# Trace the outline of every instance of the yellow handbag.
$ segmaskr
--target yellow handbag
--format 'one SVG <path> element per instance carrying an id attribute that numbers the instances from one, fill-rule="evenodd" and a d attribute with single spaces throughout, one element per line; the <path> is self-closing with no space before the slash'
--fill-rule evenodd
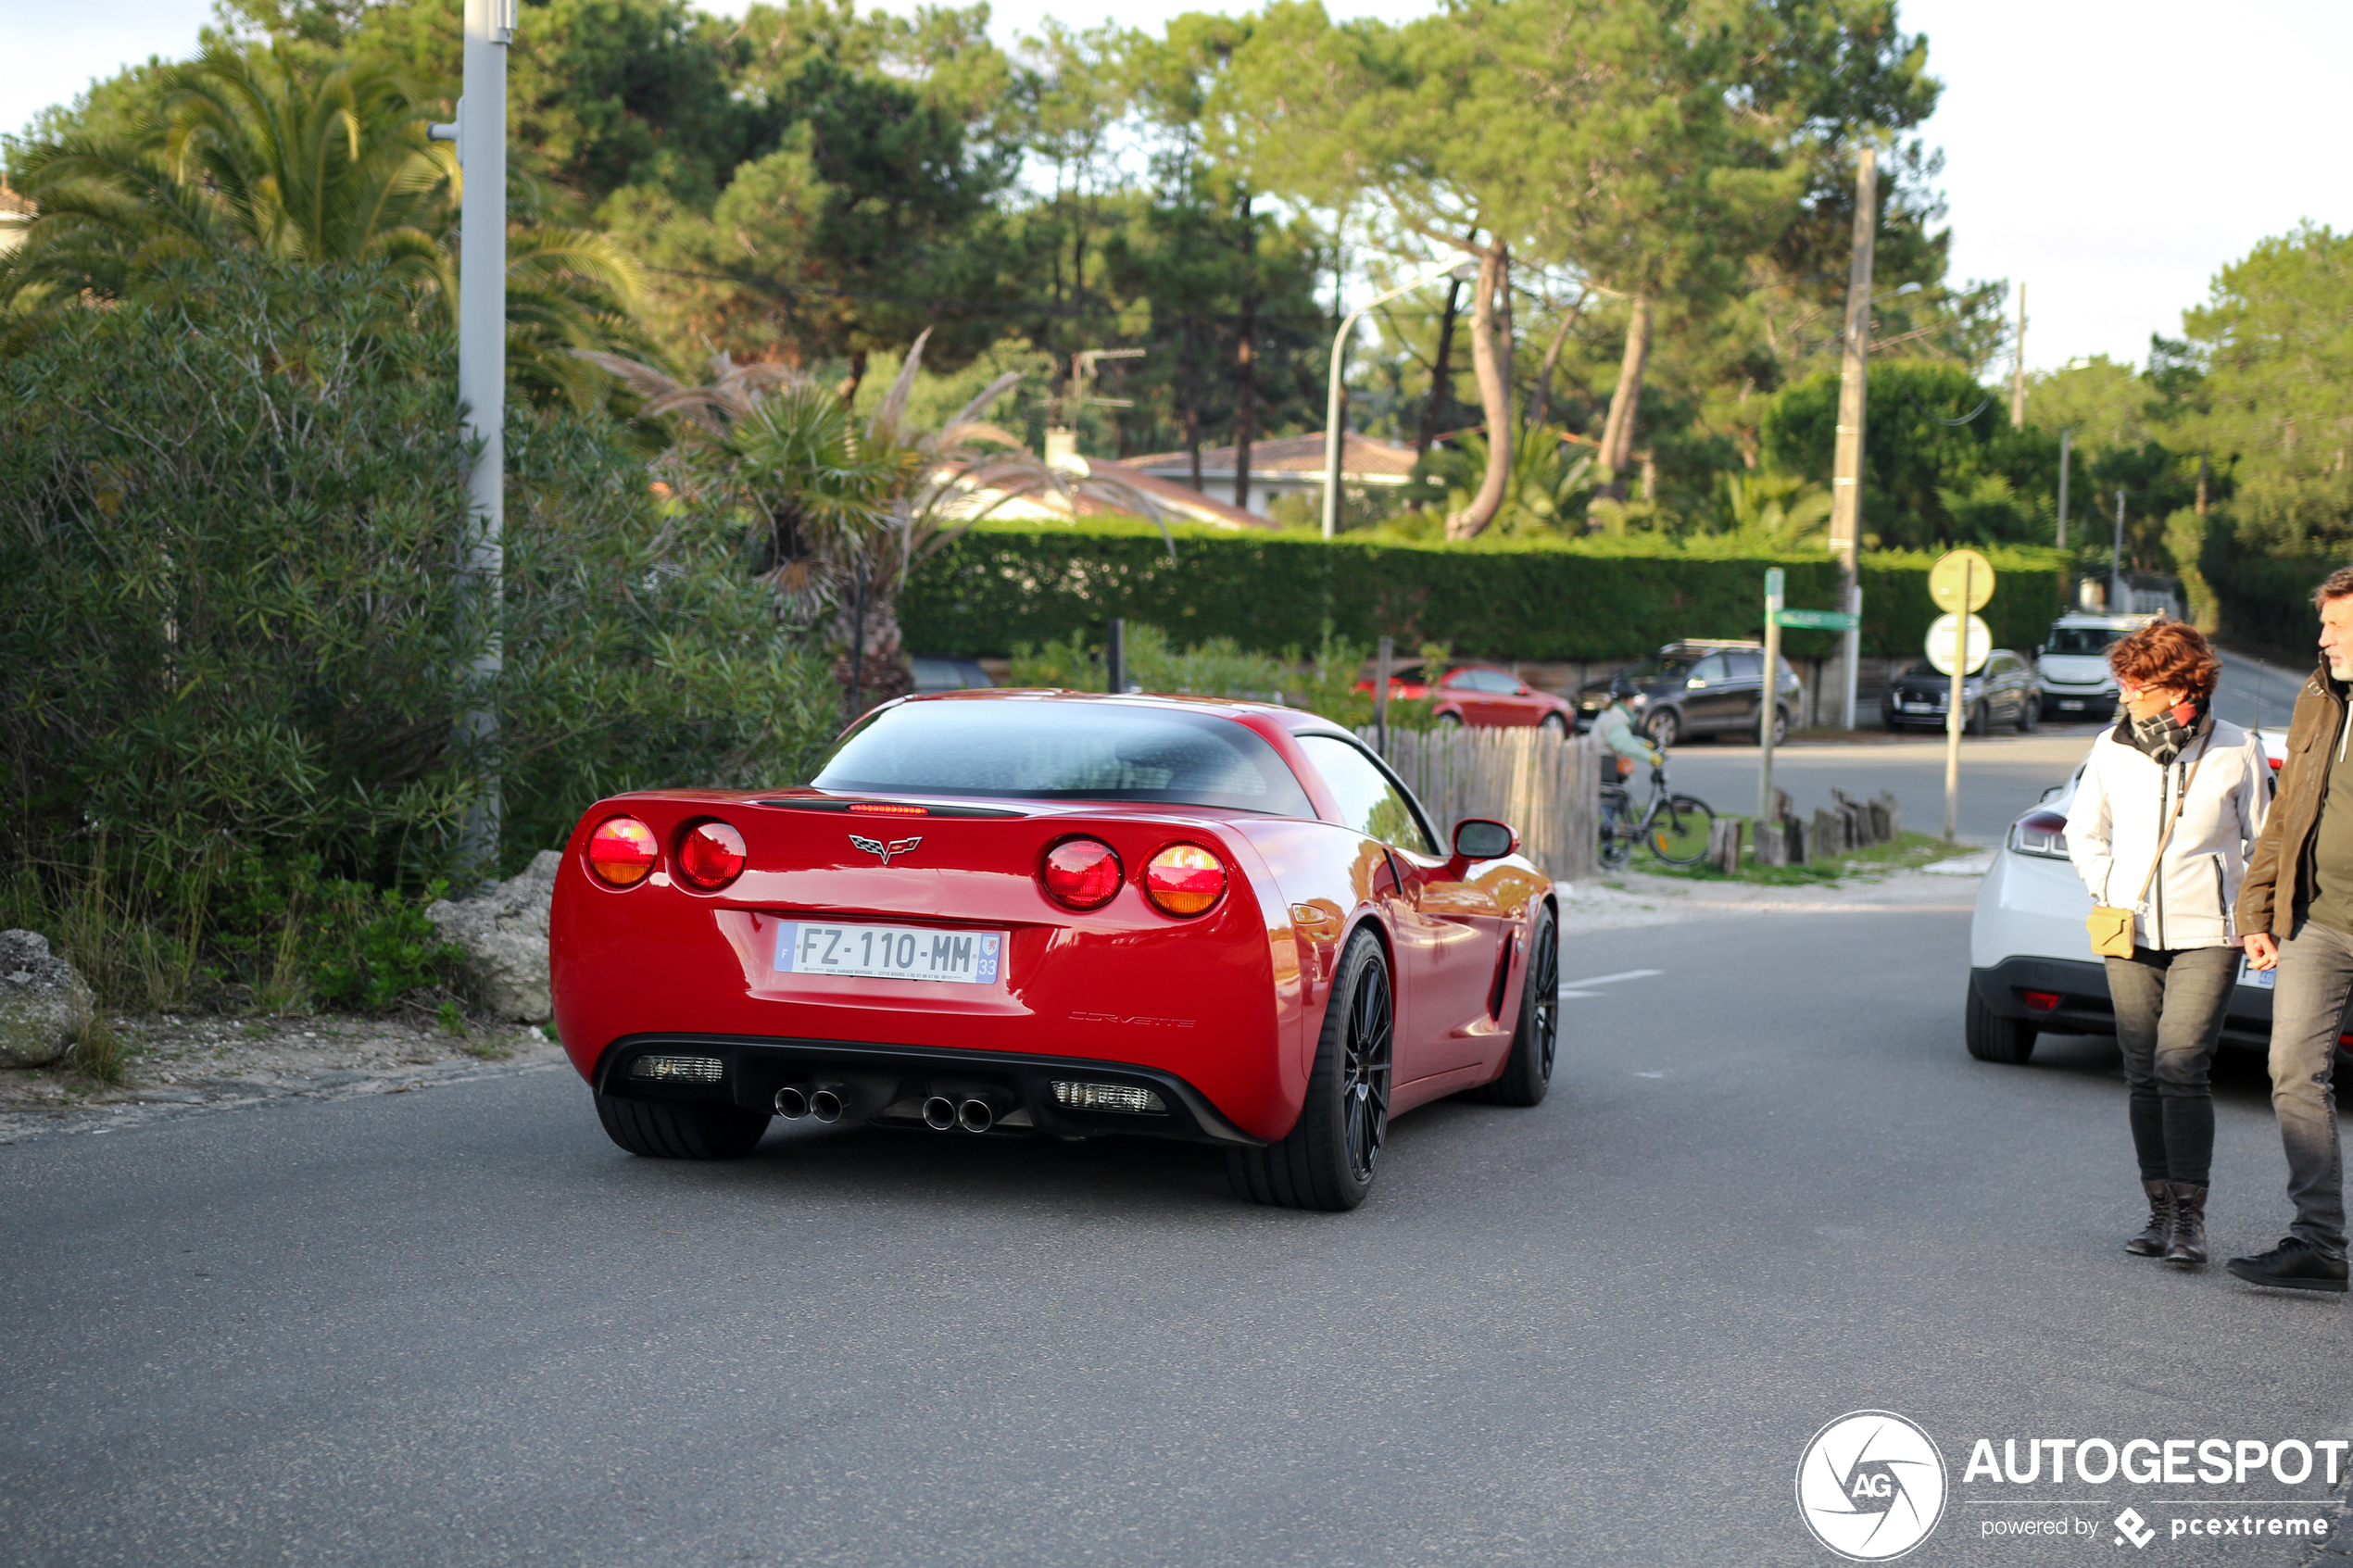
<path id="1" fill-rule="evenodd" d="M 2133 952 L 2134 910 L 2145 900 L 2175 823 L 2180 816 L 2211 739 L 2211 723 L 2176 799 L 2175 809 L 2162 828 L 2154 857 L 2133 908 L 2095 905 L 2086 918 L 2086 927 L 2095 956 L 2130 960 Z"/>

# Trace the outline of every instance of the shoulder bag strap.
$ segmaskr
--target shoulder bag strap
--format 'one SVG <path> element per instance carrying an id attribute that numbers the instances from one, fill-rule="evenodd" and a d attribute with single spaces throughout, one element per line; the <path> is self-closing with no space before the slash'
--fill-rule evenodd
<path id="1" fill-rule="evenodd" d="M 2185 805 L 2186 797 L 2203 763 L 2213 734 L 2211 718 L 2198 751 L 2177 796 L 2175 807 L 2162 828 L 2151 865 L 2133 906 L 2136 909 L 2145 902 L 2159 866 L 2171 832 Z"/>

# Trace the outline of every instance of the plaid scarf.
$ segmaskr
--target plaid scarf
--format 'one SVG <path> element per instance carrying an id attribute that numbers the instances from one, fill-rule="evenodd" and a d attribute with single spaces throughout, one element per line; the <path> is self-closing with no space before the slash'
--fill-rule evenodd
<path id="1" fill-rule="evenodd" d="M 2206 719 L 2208 701 L 2204 698 L 2193 704 L 2185 704 L 2159 710 L 2154 717 L 2144 719 L 2127 714 L 2133 746 L 2161 767 L 2171 765 L 2196 734 Z"/>

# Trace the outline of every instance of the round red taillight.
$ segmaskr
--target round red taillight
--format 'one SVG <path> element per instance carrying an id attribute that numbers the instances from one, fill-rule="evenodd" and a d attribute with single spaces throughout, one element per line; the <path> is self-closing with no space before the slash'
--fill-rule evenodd
<path id="1" fill-rule="evenodd" d="M 649 826 L 633 817 L 618 816 L 600 823 L 592 834 L 586 853 L 591 868 L 601 880 L 616 887 L 629 887 L 642 881 L 653 870 L 658 859 L 658 840 Z"/>
<path id="2" fill-rule="evenodd" d="M 746 845 L 739 832 L 724 822 L 706 821 L 690 827 L 680 838 L 676 847 L 675 862 L 680 879 L 691 886 L 705 891 L 716 891 L 736 880 L 746 864 Z"/>
<path id="3" fill-rule="evenodd" d="M 1198 846 L 1181 845 L 1164 849 L 1148 863 L 1143 879 L 1148 898 L 1158 908 L 1171 915 L 1192 916 L 1207 911 L 1220 899 L 1227 884 L 1227 869 L 1214 853 Z"/>
<path id="4" fill-rule="evenodd" d="M 1117 892 L 1124 876 L 1124 868 L 1112 847 L 1095 839 L 1076 838 L 1059 844 L 1047 854 L 1040 870 L 1040 882 L 1050 897 L 1074 909 L 1089 910 L 1108 903 Z"/>

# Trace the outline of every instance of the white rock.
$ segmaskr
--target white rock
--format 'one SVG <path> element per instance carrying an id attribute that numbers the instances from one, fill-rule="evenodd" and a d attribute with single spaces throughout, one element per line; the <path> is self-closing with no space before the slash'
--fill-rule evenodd
<path id="1" fill-rule="evenodd" d="M 53 954 L 44 936 L 27 930 L 0 931 L 0 1067 L 31 1067 L 50 1064 L 63 1056 L 91 1019 L 94 998 L 87 984 L 69 963 Z"/>
<path id="2" fill-rule="evenodd" d="M 490 883 L 464 901 L 437 900 L 425 912 L 443 939 L 458 945 L 465 953 L 460 965 L 467 985 L 481 1007 L 497 1018 L 520 1022 L 536 1022 L 552 1015 L 548 959 L 548 924 L 554 881 L 562 858 L 560 851 L 541 851 L 520 875 L 503 883 Z"/>

